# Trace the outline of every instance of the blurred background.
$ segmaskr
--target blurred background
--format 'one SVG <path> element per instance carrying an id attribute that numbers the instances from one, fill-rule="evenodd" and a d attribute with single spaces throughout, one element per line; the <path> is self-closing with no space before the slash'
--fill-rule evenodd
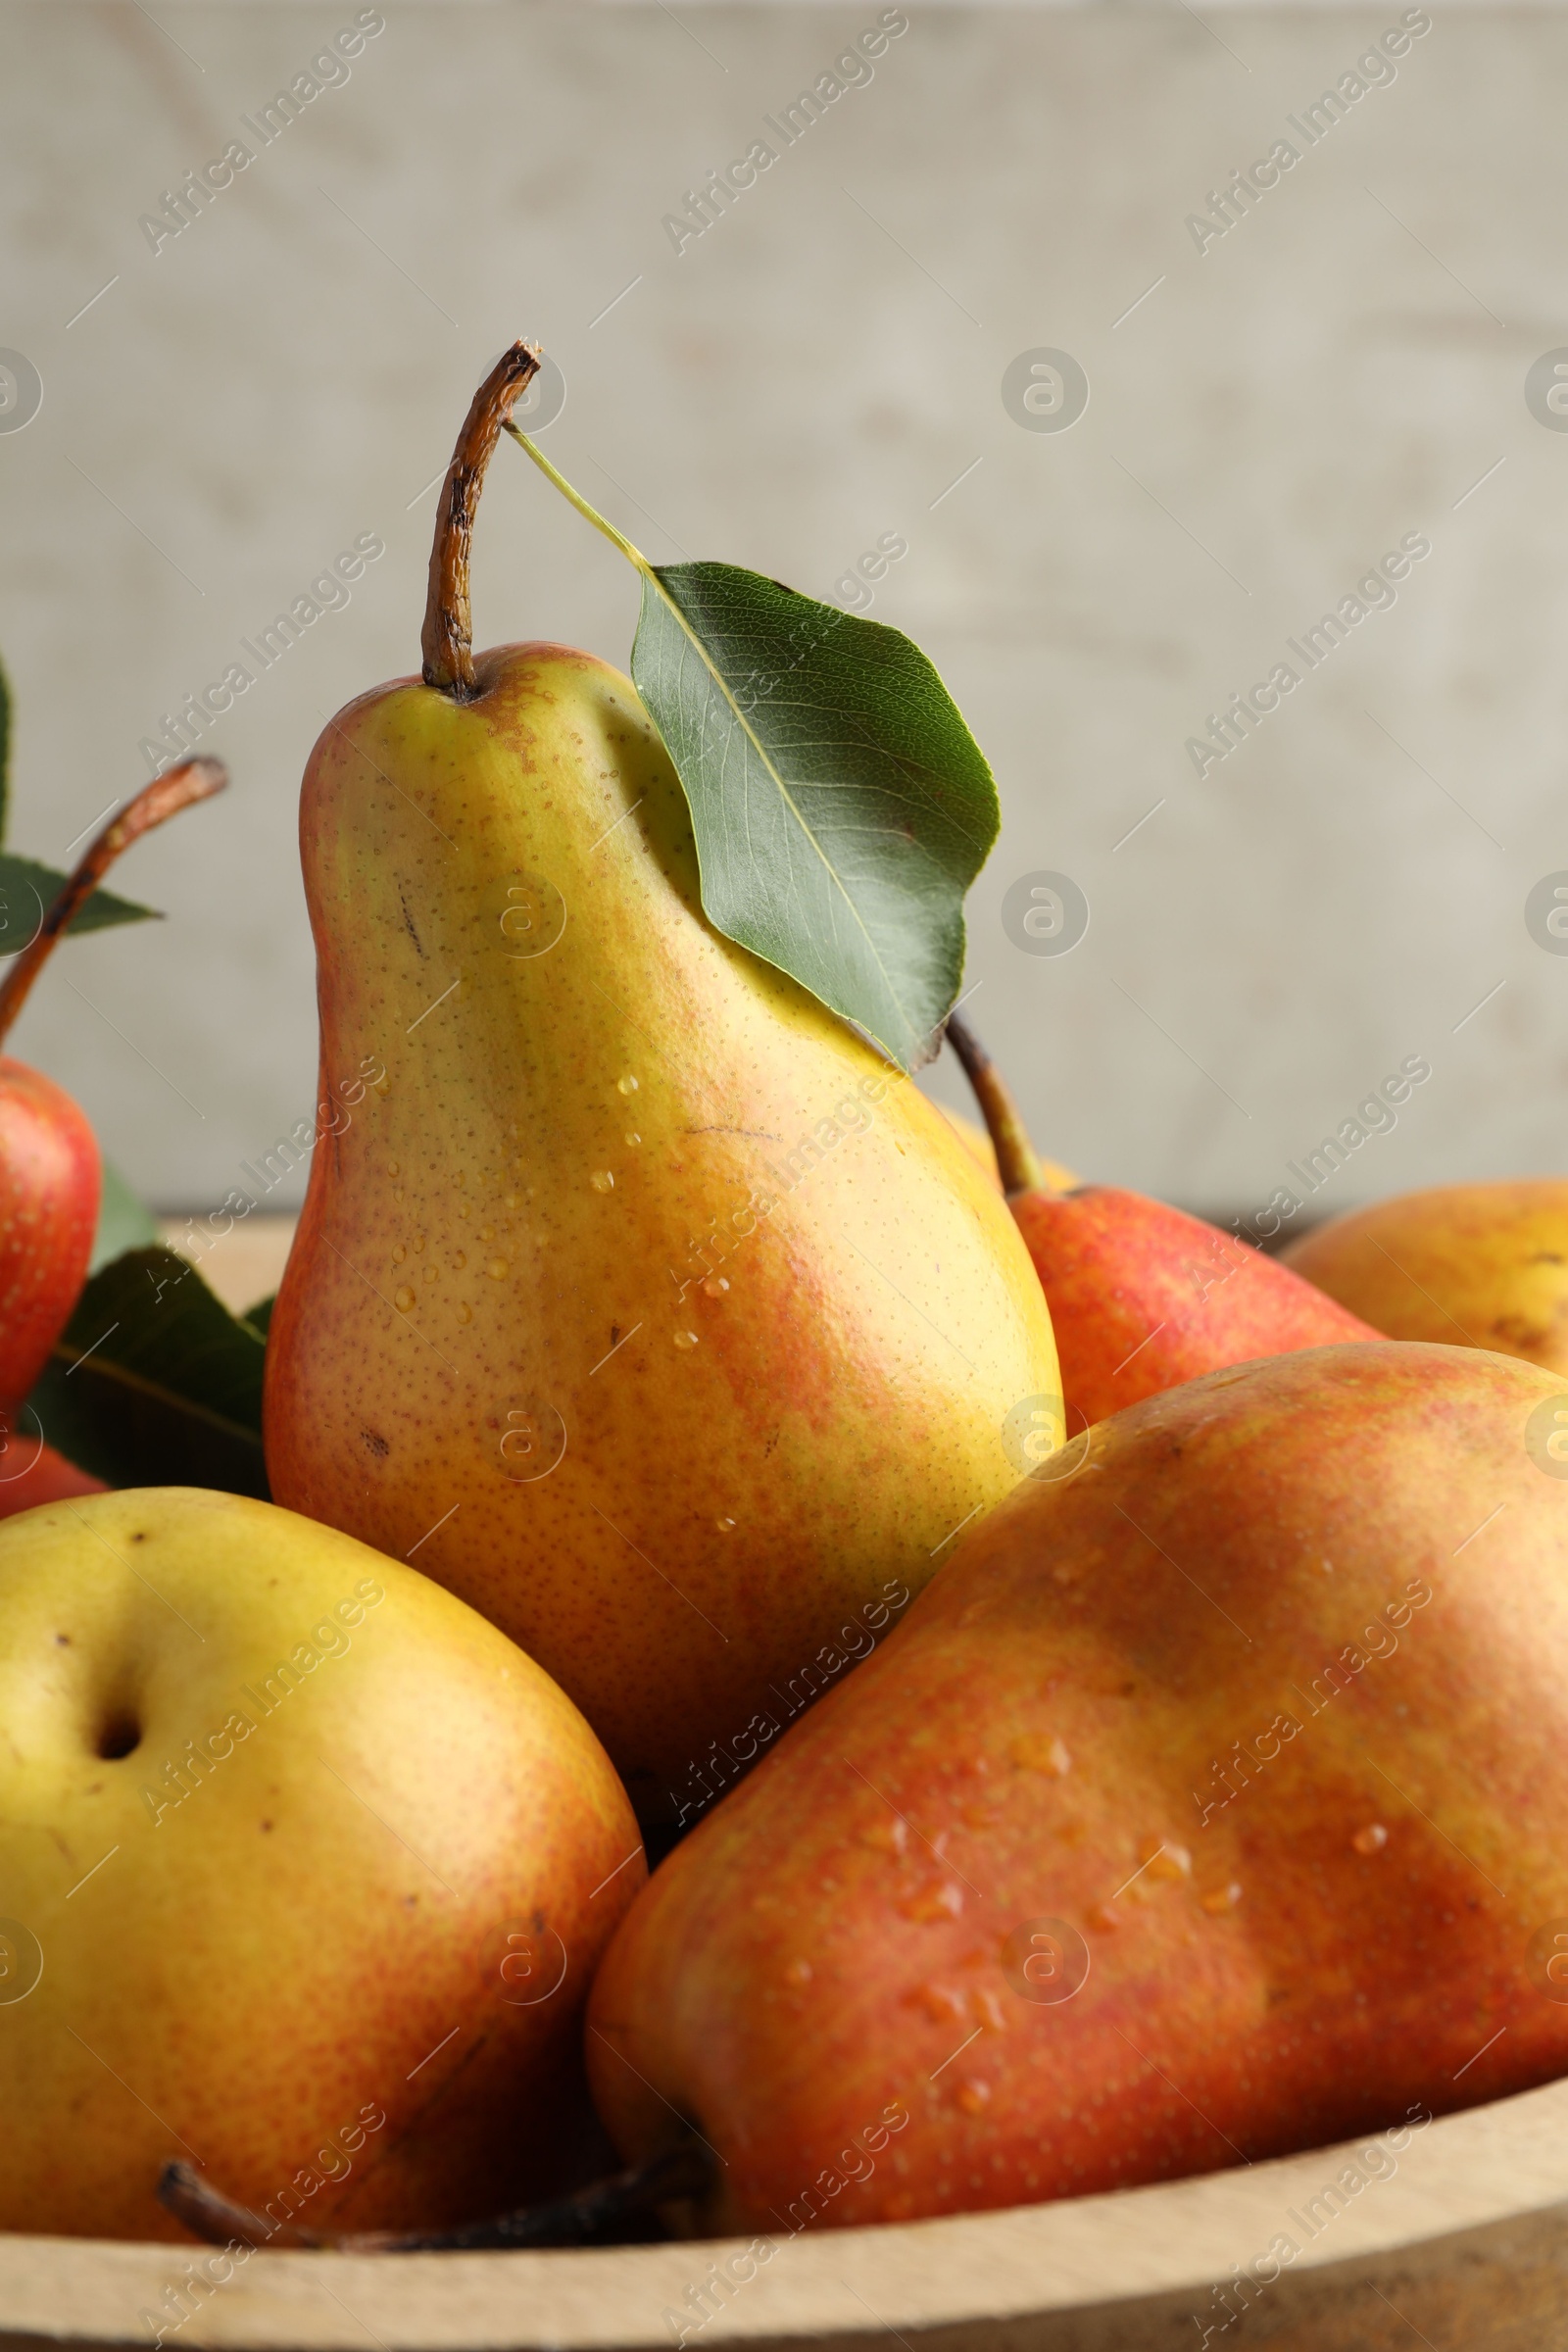
<path id="1" fill-rule="evenodd" d="M 1012 1078 L 1043 1151 L 1222 1217 L 1258 1208 L 1400 1063 L 1427 1063 L 1392 1130 L 1367 1134 L 1310 1199 L 1313 1215 L 1417 1183 L 1568 1167 L 1568 945 L 1545 922 L 1568 859 L 1568 18 L 1530 9 L 790 5 L 1 5 L 6 288 L 0 312 L 0 645 L 16 697 L 10 846 L 50 861 L 180 748 L 180 707 L 241 663 L 253 682 L 199 737 L 232 768 L 231 790 L 127 858 L 114 885 L 169 916 L 74 944 L 42 981 L 11 1044 L 76 1094 L 130 1182 L 166 1212 L 212 1208 L 315 1100 L 314 965 L 294 849 L 299 773 L 323 721 L 353 694 L 416 667 L 436 483 L 477 378 L 516 332 L 542 340 L 565 393 L 541 445 L 655 561 L 720 556 L 902 627 L 933 657 L 997 770 L 1005 826 L 970 901 L 969 1014 Z M 475 641 L 555 636 L 626 663 L 637 607 L 634 575 L 510 447 L 500 450 L 476 536 Z M 706 225 L 693 196 L 760 137 L 783 151 L 758 182 Z M 203 206 L 180 188 L 237 139 L 253 159 Z M 1220 722 L 1280 663 L 1299 678 L 1272 710 Z M 311 588 L 355 543 L 371 554 L 349 591 Z M 763 124 L 826 86 L 790 145 Z M 954 1104 L 966 1096 L 945 1057 L 923 1082 Z M 293 611 L 295 635 L 264 665 L 262 633 Z"/>

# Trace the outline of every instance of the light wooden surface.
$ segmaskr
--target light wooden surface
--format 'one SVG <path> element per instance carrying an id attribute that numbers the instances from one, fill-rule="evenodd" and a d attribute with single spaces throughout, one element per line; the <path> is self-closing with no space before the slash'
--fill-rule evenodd
<path id="1" fill-rule="evenodd" d="M 809 2343 L 823 2352 L 1132 2352 L 1214 2343 L 1269 2343 L 1276 2352 L 1553 2352 L 1568 2341 L 1568 2082 L 1429 2125 L 1396 2157 L 1396 2169 L 1330 2209 L 1322 2200 L 1362 2142 L 1177 2183 L 997 2214 L 770 2241 L 775 2251 L 701 2328 L 687 2298 L 743 2241 L 573 2252 L 368 2258 L 261 2253 L 208 2297 L 165 2342 L 250 2352 L 666 2352 L 685 2318 L 687 2346 L 744 2345 L 757 2352 Z M 148 2344 L 148 2321 L 206 2249 L 0 2236 L 0 2347 L 6 2352 Z M 1227 2329 L 1213 2290 L 1284 2235 L 1301 2251 Z M 1314 2236 L 1306 2216 L 1315 2199 L 1323 2219 Z"/>

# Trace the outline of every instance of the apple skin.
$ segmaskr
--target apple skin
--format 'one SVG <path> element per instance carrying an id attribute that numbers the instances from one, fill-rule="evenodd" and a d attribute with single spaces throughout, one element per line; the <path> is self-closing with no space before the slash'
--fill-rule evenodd
<path id="1" fill-rule="evenodd" d="M 0 1056 L 0 1403 L 9 1430 L 13 1413 L 30 1392 L 81 1290 L 90 1258 L 101 1191 L 101 1156 L 90 1125 L 77 1103 L 49 1078 L 10 1056 Z"/>
<path id="2" fill-rule="evenodd" d="M 1560 1374 L 1568 1373 L 1568 1179 L 1537 1178 L 1439 1187 L 1395 1197 L 1334 1219 L 1306 1233 L 1282 1253 L 1283 1263 L 1392 1338 L 1428 1340 L 1503 1351 Z"/>
<path id="3" fill-rule="evenodd" d="M 0 1433 L 0 1519 L 8 1518 L 43 1504 L 109 1491 L 104 1482 L 81 1470 L 24 1427 L 20 1434 L 8 1429 Z M 18 1469 L 5 1467 L 14 1461 L 22 1465 Z"/>
<path id="4" fill-rule="evenodd" d="M 472 1610 L 427 1579 L 337 1533 L 270 1505 L 206 1490 L 122 1492 L 42 1508 L 0 1526 L 0 2227 L 15 2230 L 171 2238 L 182 2234 L 153 2195 L 167 2158 L 194 2159 L 212 2183 L 275 2221 L 357 2229 L 470 2219 L 558 2188 L 579 2153 L 581 2006 L 603 1944 L 646 1873 L 632 1812 L 604 1752 L 576 1709 L 535 1664 Z"/>
<path id="5" fill-rule="evenodd" d="M 1158 1200 L 1111 1187 L 1088 1185 L 1058 1195 L 1036 1188 L 1009 1197 L 1010 1206 L 1045 1291 L 1057 1342 L 1068 1435 L 1178 1384 L 1237 1363 L 1336 1343 L 1374 1339 L 1374 1327 L 1252 1246 Z"/>
<path id="6" fill-rule="evenodd" d="M 1543 2082 L 1568 2070 L 1568 2003 L 1550 1992 L 1537 1936 L 1568 1928 L 1568 1478 L 1546 1469 L 1538 1413 L 1556 1414 L 1558 1384 L 1509 1357 L 1443 1347 L 1376 1343 L 1326 1348 L 1216 1372 L 1099 1424 L 979 1523 L 881 1648 L 815 1707 L 661 1867 L 616 1934 L 590 2001 L 590 2071 L 603 2119 L 628 2157 L 658 2148 L 687 2116 L 723 2160 L 697 2232 L 858 2225 L 1025 2203 L 1190 2175 L 1413 2122 Z M 1082 1939 L 1090 1974 L 1063 2002 L 1025 1997 L 1003 1963 L 1009 1936 L 1053 1919 Z"/>

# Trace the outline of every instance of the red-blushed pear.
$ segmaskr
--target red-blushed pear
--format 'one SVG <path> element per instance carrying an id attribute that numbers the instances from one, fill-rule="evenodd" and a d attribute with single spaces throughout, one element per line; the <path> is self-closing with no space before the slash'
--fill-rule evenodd
<path id="1" fill-rule="evenodd" d="M 25 1506 L 7 1491 L 21 1473 L 39 1500 L 52 1498 L 49 1487 L 73 1493 L 96 1491 L 99 1482 L 72 1486 L 59 1455 L 38 1453 L 39 1434 L 18 1429 L 18 1416 L 77 1298 L 87 1272 L 98 1211 L 102 1170 L 96 1139 L 81 1108 L 53 1080 L 9 1056 L 0 1056 L 0 1517 Z M 0 1042 L 8 1034 L 43 965 L 108 869 L 130 844 L 187 807 L 223 789 L 227 779 L 222 763 L 206 758 L 183 761 L 144 788 L 99 832 L 42 917 L 37 932 L 11 963 L 0 991 Z"/>
<path id="2" fill-rule="evenodd" d="M 1011 1431 L 1048 1449 L 1060 1437 L 1056 1362 L 1041 1290 L 996 1186 L 913 1083 L 791 977 L 717 933 L 705 918 L 689 805 L 666 751 L 629 681 L 590 655 L 539 643 L 470 655 L 466 540 L 485 461 L 535 359 L 515 346 L 478 392 L 441 496 L 422 674 L 366 693 L 331 723 L 312 754 L 301 796 L 301 854 L 318 956 L 323 1095 L 378 1052 L 388 1079 L 312 1162 L 309 1192 L 269 1332 L 263 1427 L 276 1498 L 420 1564 L 518 1640 L 574 1698 L 607 1744 L 645 1819 L 672 1827 L 711 1750 L 753 1758 L 780 1713 L 844 1664 L 842 1639 L 889 1584 L 914 1590 L 958 1526 L 1006 1493 L 1027 1461 Z"/>
<path id="3" fill-rule="evenodd" d="M 1387 1336 L 1471 1346 L 1515 1355 L 1559 1374 L 1568 1374 L 1568 1179 L 1535 1178 L 1438 1187 L 1398 1196 L 1335 1218 L 1305 1234 L 1282 1254 L 1294 1271 Z"/>
<path id="4" fill-rule="evenodd" d="M 1539 2083 L 1568 2070 L 1568 1481 L 1546 1446 L 1562 1403 L 1555 1382 L 1512 1358 L 1380 1341 L 1284 1355 L 1194 1381 L 1088 1430 L 969 1533 L 886 1644 L 810 1713 L 663 1863 L 620 1927 L 593 1989 L 588 2048 L 599 2111 L 625 2154 L 655 2151 L 688 2127 L 716 2154 L 701 2233 L 883 2222 L 1091 2192 L 1187 2175 L 1389 2128 Z"/>
<path id="5" fill-rule="evenodd" d="M 569 2183 L 585 2142 L 581 2010 L 599 1953 L 646 1872 L 631 1809 L 601 1746 L 560 1689 L 494 1628 L 440 1587 L 335 1532 L 265 1503 L 208 1491 L 148 1489 L 49 1505 L 0 1527 L 0 2229 L 164 2238 L 179 2232 L 155 2192 L 166 2160 L 193 2162 L 278 2231 L 295 2223 L 369 2229 L 465 2220 Z"/>
<path id="6" fill-rule="evenodd" d="M 987 1119 L 1006 1198 L 1046 1294 L 1057 1348 L 1069 1434 L 1185 1381 L 1233 1364 L 1298 1349 L 1378 1337 L 1372 1326 L 1253 1247 L 1159 1200 L 1116 1188 L 1057 1181 L 1058 1172 L 1038 1159 L 1009 1089 L 965 1020 L 955 1013 L 946 1026 Z"/>

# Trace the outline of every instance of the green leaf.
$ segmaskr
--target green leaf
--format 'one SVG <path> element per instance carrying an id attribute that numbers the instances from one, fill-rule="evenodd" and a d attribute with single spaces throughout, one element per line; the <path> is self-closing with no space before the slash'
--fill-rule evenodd
<path id="1" fill-rule="evenodd" d="M 153 1215 L 107 1157 L 102 1162 L 102 1186 L 99 1214 L 88 1270 L 89 1276 L 127 1250 L 159 1240 L 159 1232 Z"/>
<path id="2" fill-rule="evenodd" d="M 67 875 L 31 858 L 0 851 L 0 956 L 9 956 L 27 946 L 36 934 L 44 912 L 66 881 Z M 85 901 L 69 927 L 69 936 L 130 922 L 162 918 L 157 911 L 99 889 Z"/>
<path id="3" fill-rule="evenodd" d="M 271 1316 L 276 1300 L 275 1293 L 246 1310 L 244 1321 L 265 1338 L 269 1335 Z"/>
<path id="4" fill-rule="evenodd" d="M 11 735 L 11 698 L 8 679 L 2 662 L 0 665 L 0 841 L 4 838 L 9 803 L 9 765 Z"/>
<path id="5" fill-rule="evenodd" d="M 813 601 L 759 574 L 715 562 L 656 567 L 589 504 L 510 420 L 505 429 L 571 504 L 637 568 L 644 587 L 631 666 L 634 681 L 667 748 L 693 811 L 704 910 L 716 928 L 793 976 L 911 1070 L 933 1055 L 961 980 L 964 947 L 962 900 L 1000 831 L 1000 808 L 990 768 L 931 662 L 902 632 Z"/>
<path id="6" fill-rule="evenodd" d="M 232 1317 L 192 1266 L 164 1246 L 132 1249 L 90 1278 L 29 1403 L 48 1441 L 78 1466 L 120 1488 L 179 1483 L 269 1498 L 261 1440 L 261 1402 L 265 1338 L 250 1322 Z"/>
<path id="7" fill-rule="evenodd" d="M 964 955 L 963 897 L 998 835 L 1000 812 L 992 772 L 931 662 L 901 631 L 837 610 L 737 566 L 705 563 L 649 567 L 641 607 L 631 675 L 668 749 L 693 809 L 706 913 L 718 929 L 784 970 L 867 1032 L 907 1069 L 928 1058 L 960 984 Z"/>

